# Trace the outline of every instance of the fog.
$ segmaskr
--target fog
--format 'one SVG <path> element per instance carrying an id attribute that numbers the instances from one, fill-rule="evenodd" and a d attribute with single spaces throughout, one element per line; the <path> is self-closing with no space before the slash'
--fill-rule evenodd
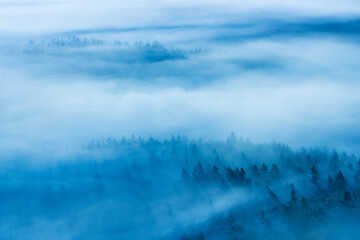
<path id="1" fill-rule="evenodd" d="M 72 1 L 14 1 L 0 0 L 0 239 L 273 239 L 356 239 L 360 235 L 355 226 L 358 221 L 360 184 L 359 138 L 360 106 L 360 58 L 359 3 L 355 1 L 303 1 L 289 0 L 251 1 L 144 1 Z"/>
<path id="2" fill-rule="evenodd" d="M 41 155 L 14 158 L 2 163 L 0 187 L 1 195 L 0 235 L 5 239 L 79 239 L 83 238 L 92 239 L 242 239 L 309 239 L 353 239 L 359 236 L 355 226 L 358 221 L 359 195 L 359 162 L 355 155 L 311 148 L 294 151 L 285 145 L 275 143 L 267 144 L 253 144 L 232 134 L 224 141 L 195 141 L 182 137 L 173 137 L 162 141 L 152 138 L 128 138 L 93 141 L 80 151 L 64 156 L 58 161 L 41 159 Z"/>
<path id="3" fill-rule="evenodd" d="M 346 37 L 342 39 L 326 36 L 292 37 L 283 39 L 259 38 L 228 42 L 199 40 L 194 42 L 181 41 L 177 44 L 153 42 L 128 42 L 117 40 L 101 40 L 86 36 L 74 37 L 60 37 L 29 42 L 3 45 L 1 61 L 1 119 L 1 133 L 0 138 L 2 150 L 50 151 L 71 149 L 81 147 L 92 139 L 137 135 L 144 136 L 168 137 L 174 134 L 187 135 L 192 138 L 223 139 L 231 132 L 258 142 L 279 141 L 295 147 L 306 146 L 318 146 L 358 152 L 359 86 L 357 82 L 359 45 Z"/>

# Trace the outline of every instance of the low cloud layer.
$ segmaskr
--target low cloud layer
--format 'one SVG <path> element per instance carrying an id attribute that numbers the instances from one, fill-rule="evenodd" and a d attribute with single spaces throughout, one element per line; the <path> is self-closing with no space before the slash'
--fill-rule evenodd
<path id="1" fill-rule="evenodd" d="M 260 142 L 276 140 L 295 146 L 312 145 L 338 148 L 357 152 L 359 141 L 357 124 L 360 118 L 358 93 L 360 89 L 359 78 L 359 58 L 357 4 L 349 1 L 339 5 L 336 1 L 299 3 L 295 1 L 279 1 L 236 4 L 232 1 L 206 3 L 202 1 L 196 3 L 200 10 L 195 10 L 193 2 L 167 2 L 157 1 L 151 5 L 145 2 L 130 3 L 100 2 L 35 2 L 31 4 L 20 1 L 3 1 L 0 5 L 0 29 L 6 35 L 1 42 L 0 73 L 0 107 L 1 112 L 0 141 L 2 151 L 16 150 L 41 151 L 76 148 L 93 139 L 133 135 L 167 137 L 173 134 L 187 135 L 193 138 L 225 138 L 232 130 L 238 135 Z"/>

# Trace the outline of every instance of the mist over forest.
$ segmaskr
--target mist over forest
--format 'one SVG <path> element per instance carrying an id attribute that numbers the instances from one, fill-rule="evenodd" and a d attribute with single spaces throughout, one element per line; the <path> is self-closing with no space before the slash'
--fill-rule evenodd
<path id="1" fill-rule="evenodd" d="M 351 0 L 282 1 L 278 0 L 241 1 L 189 0 L 154 1 L 106 0 L 50 0 L 46 1 L 2 0 L 0 4 L 0 239 L 132 239 L 207 239 L 356 239 L 360 237 L 358 229 L 360 205 L 360 82 L 360 4 Z"/>
<path id="2" fill-rule="evenodd" d="M 1 229 L 3 239 L 108 239 L 291 239 L 339 239 L 356 239 L 360 235 L 356 227 L 359 220 L 360 200 L 360 158 L 343 152 L 315 148 L 292 150 L 289 146 L 277 143 L 254 144 L 232 134 L 224 141 L 213 141 L 193 140 L 179 136 L 161 141 L 152 137 L 146 139 L 138 137 L 92 141 L 77 154 L 53 161 L 49 159 L 35 165 L 22 157 L 3 164 L 1 171 Z"/>

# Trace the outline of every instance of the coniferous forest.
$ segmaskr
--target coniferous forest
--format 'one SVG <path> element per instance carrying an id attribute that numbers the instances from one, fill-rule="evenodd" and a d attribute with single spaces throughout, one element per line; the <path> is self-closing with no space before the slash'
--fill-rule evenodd
<path id="1" fill-rule="evenodd" d="M 360 238 L 360 1 L 348 0 L 108 0 L 0 0 L 0 240 L 356 240 Z"/>
<path id="2" fill-rule="evenodd" d="M 55 161 L 45 159 L 36 165 L 20 159 L 1 168 L 0 204 L 1 210 L 1 231 L 10 234 L 4 238 L 20 239 L 23 234 L 30 239 L 43 239 L 55 232 L 60 232 L 56 239 L 95 239 L 99 238 L 114 239 L 149 239 L 311 239 L 314 233 L 321 239 L 355 239 L 359 236 L 356 227 L 359 221 L 360 205 L 360 159 L 354 155 L 334 150 L 311 148 L 294 150 L 285 145 L 277 143 L 254 144 L 232 134 L 224 141 L 215 141 L 191 140 L 185 137 L 173 137 L 169 139 L 159 140 L 151 137 L 147 139 L 133 137 L 90 142 L 79 154 Z M 61 235 L 70 232 L 71 236 Z"/>

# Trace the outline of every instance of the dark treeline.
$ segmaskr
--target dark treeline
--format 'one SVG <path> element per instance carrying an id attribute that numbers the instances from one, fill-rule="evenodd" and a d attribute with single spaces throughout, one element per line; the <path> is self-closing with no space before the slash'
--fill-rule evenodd
<path id="1" fill-rule="evenodd" d="M 39 239 L 43 238 L 60 239 L 356 239 L 359 235 L 356 226 L 360 218 L 360 160 L 355 156 L 342 152 L 323 150 L 317 148 L 294 150 L 285 145 L 275 143 L 255 144 L 243 139 L 238 139 L 232 133 L 226 141 L 193 141 L 181 136 L 164 140 L 136 138 L 110 139 L 92 142 L 78 154 L 66 156 L 59 160 L 36 160 L 23 157 L 3 164 L 0 177 L 0 225 L 1 239 Z"/>
<path id="2" fill-rule="evenodd" d="M 190 84 L 189 81 L 183 80 L 191 75 L 195 83 L 202 81 L 209 81 L 210 77 L 213 73 L 206 71 L 204 77 L 203 68 L 204 61 L 193 61 L 206 52 L 202 50 L 183 47 L 171 46 L 155 41 L 151 42 L 147 41 L 139 41 L 130 43 L 118 40 L 114 41 L 107 41 L 93 38 L 79 37 L 72 36 L 70 37 L 60 37 L 48 40 L 38 41 L 32 41 L 23 44 L 19 43 L 0 46 L 0 62 L 10 69 L 25 69 L 26 71 L 39 77 L 50 76 L 48 77 L 68 76 L 73 79 L 74 75 L 79 76 L 89 76 L 98 79 L 122 79 L 121 82 L 126 82 L 126 79 L 134 79 L 137 81 L 154 81 L 159 83 L 163 83 L 162 78 L 167 77 L 166 83 L 170 83 L 175 84 L 183 81 Z"/>
<path id="3" fill-rule="evenodd" d="M 150 42 L 148 41 L 138 41 L 133 43 L 125 42 L 118 40 L 112 41 L 108 41 L 100 39 L 74 36 L 70 36 L 66 37 L 61 37 L 55 38 L 45 41 L 34 41 L 32 40 L 25 44 L 15 45 L 14 44 L 1 46 L 0 49 L 7 54 L 21 53 L 26 55 L 40 55 L 57 56 L 62 55 L 66 56 L 66 49 L 76 51 L 79 53 L 87 51 L 90 55 L 89 48 L 101 49 L 101 54 L 109 55 L 109 51 L 122 55 L 126 55 L 126 58 L 117 60 L 128 60 L 132 58 L 139 58 L 141 57 L 148 61 L 155 62 L 160 61 L 181 59 L 185 59 L 188 55 L 201 53 L 202 49 L 191 49 L 187 50 L 179 48 L 171 47 L 165 45 L 157 41 Z M 96 51 L 96 55 L 100 53 L 99 51 Z"/>

